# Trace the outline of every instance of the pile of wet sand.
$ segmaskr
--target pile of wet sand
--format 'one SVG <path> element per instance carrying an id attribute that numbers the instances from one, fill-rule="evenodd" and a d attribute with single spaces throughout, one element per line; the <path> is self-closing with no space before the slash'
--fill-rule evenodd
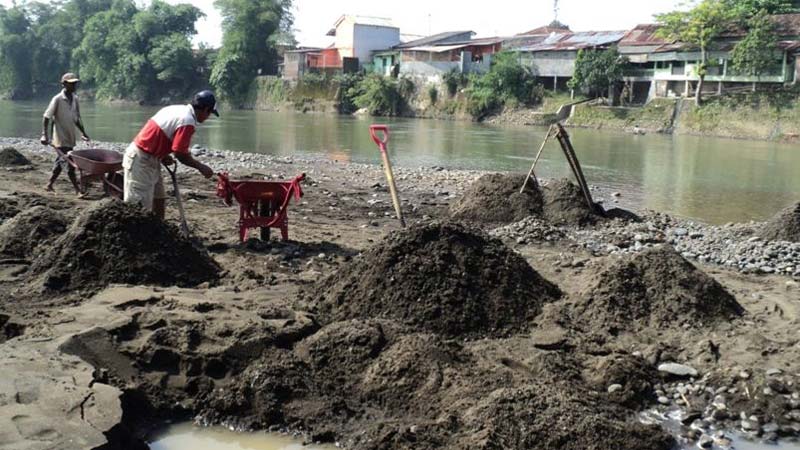
<path id="1" fill-rule="evenodd" d="M 32 268 L 34 273 L 43 274 L 43 285 L 50 290 L 74 290 L 100 287 L 113 283 L 161 285 L 195 286 L 218 278 L 219 267 L 206 251 L 197 249 L 191 242 L 180 235 L 177 229 L 138 207 L 111 200 L 105 200 L 83 211 L 61 237 L 45 252 L 35 260 Z"/>
<path id="2" fill-rule="evenodd" d="M 41 246 L 46 246 L 65 232 L 69 220 L 61 213 L 44 206 L 35 206 L 17 214 L 0 225 L 0 254 L 17 257 L 24 258 L 34 255 L 34 251 Z"/>
<path id="3" fill-rule="evenodd" d="M 779 240 L 793 242 L 800 242 L 800 203 L 796 204 L 781 211 L 768 222 L 760 232 L 760 236 L 765 239 L 772 240 Z"/>
<path id="4" fill-rule="evenodd" d="M 310 289 L 311 303 L 316 304 L 327 321 L 354 319 L 389 318 L 403 322 L 416 328 L 452 336 L 503 335 L 525 330 L 544 304 L 556 300 L 561 294 L 557 287 L 543 278 L 521 257 L 498 240 L 490 238 L 479 231 L 454 223 L 437 223 L 396 232 L 337 271 Z"/>
<path id="5" fill-rule="evenodd" d="M 585 226 L 594 224 L 603 218 L 602 208 L 595 204 L 595 208 L 590 208 L 580 188 L 567 179 L 561 179 L 550 182 L 544 189 L 544 217 L 550 224 L 573 226 Z"/>
<path id="6" fill-rule="evenodd" d="M 507 174 L 495 173 L 484 175 L 470 185 L 462 197 L 451 206 L 450 211 L 452 219 L 478 223 L 509 223 L 518 221 L 532 215 L 541 215 L 543 202 L 542 194 L 534 179 L 529 181 L 523 193 L 519 192 L 527 176 L 519 174 Z"/>
<path id="7" fill-rule="evenodd" d="M 32 164 L 27 158 L 14 148 L 10 147 L 0 149 L 0 166 L 8 167 L 13 166 L 28 166 Z"/>
<path id="8" fill-rule="evenodd" d="M 519 352 L 510 347 L 500 352 L 484 347 L 471 348 L 457 341 L 433 334 L 411 332 L 390 321 L 352 321 L 332 323 L 290 348 L 268 350 L 225 389 L 217 389 L 208 397 L 199 416 L 202 423 L 222 423 L 240 429 L 261 429 L 288 426 L 309 431 L 310 439 L 340 443 L 347 448 L 370 449 L 430 449 L 495 448 L 544 450 L 553 448 L 576 449 L 667 450 L 674 447 L 674 440 L 660 427 L 643 425 L 630 421 L 634 411 L 603 399 L 603 395 L 590 389 L 581 375 L 581 362 L 565 353 Z"/>
<path id="9" fill-rule="evenodd" d="M 450 208 L 451 219 L 479 224 L 506 224 L 520 221 L 531 216 L 542 217 L 553 225 L 572 226 L 584 226 L 593 225 L 605 216 L 601 206 L 589 207 L 579 187 L 566 179 L 554 180 L 542 188 L 532 178 L 528 183 L 524 192 L 520 193 L 520 188 L 527 177 L 522 174 L 506 174 L 497 173 L 482 176 L 469 187 L 465 192 Z"/>
<path id="10" fill-rule="evenodd" d="M 590 286 L 572 306 L 572 317 L 580 323 L 590 326 L 593 331 L 617 332 L 622 330 L 633 331 L 645 328 L 676 328 L 687 324 L 697 326 L 729 320 L 742 315 L 743 309 L 731 294 L 714 279 L 695 267 L 669 246 L 659 246 L 636 255 L 624 257 L 597 275 Z"/>

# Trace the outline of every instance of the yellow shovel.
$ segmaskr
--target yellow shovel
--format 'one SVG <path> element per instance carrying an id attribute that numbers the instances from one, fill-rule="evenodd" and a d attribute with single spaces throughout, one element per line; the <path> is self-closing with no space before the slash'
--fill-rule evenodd
<path id="1" fill-rule="evenodd" d="M 392 169 L 387 150 L 387 145 L 389 138 L 389 130 L 387 125 L 370 125 L 370 134 L 373 140 L 380 149 L 386 176 L 397 217 L 400 222 L 402 227 L 406 226 L 402 213 L 401 206 L 396 187 L 393 174 Z"/>

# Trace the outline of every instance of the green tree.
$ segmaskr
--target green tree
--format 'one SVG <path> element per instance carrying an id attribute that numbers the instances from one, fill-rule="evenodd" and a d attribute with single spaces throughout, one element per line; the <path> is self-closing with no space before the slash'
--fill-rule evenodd
<path id="1" fill-rule="evenodd" d="M 582 90 L 592 95 L 607 96 L 611 86 L 622 78 L 624 67 L 629 61 L 625 58 L 620 56 L 616 48 L 612 47 L 603 51 L 588 49 L 578 51 L 574 73 L 568 84 L 571 89 Z"/>
<path id="2" fill-rule="evenodd" d="M 366 108 L 371 115 L 392 116 L 398 115 L 402 108 L 402 97 L 399 92 L 398 85 L 398 81 L 389 77 L 385 77 L 375 74 L 370 74 L 353 87 L 349 89 L 348 95 L 352 100 L 354 104 L 360 108 Z"/>
<path id="3" fill-rule="evenodd" d="M 13 99 L 28 98 L 31 93 L 31 87 L 30 80 L 32 72 L 32 66 L 30 56 L 30 50 L 33 39 L 33 34 L 30 21 L 24 9 L 20 6 L 15 5 L 8 9 L 0 7 L 0 90 L 3 96 Z"/>
<path id="4" fill-rule="evenodd" d="M 223 18 L 223 44 L 212 69 L 210 81 L 222 97 L 234 103 L 239 102 L 247 92 L 254 77 L 261 73 L 267 73 L 277 65 L 277 41 L 290 35 L 293 22 L 293 17 L 291 13 L 292 0 L 216 0 L 215 5 L 220 11 Z"/>
<path id="5" fill-rule="evenodd" d="M 702 0 L 688 11 L 676 11 L 656 15 L 656 20 L 661 26 L 658 33 L 661 37 L 681 42 L 699 49 L 701 57 L 696 69 L 699 80 L 696 90 L 695 101 L 698 106 L 702 103 L 702 92 L 708 67 L 708 52 L 713 41 L 724 31 L 730 28 L 735 19 L 734 12 L 724 0 Z"/>
<path id="6" fill-rule="evenodd" d="M 732 54 L 733 67 L 740 72 L 749 75 L 759 76 L 773 67 L 775 63 L 776 43 L 777 39 L 774 33 L 774 25 L 766 11 L 762 11 L 748 19 L 748 34 L 735 45 Z"/>
<path id="7" fill-rule="evenodd" d="M 500 52 L 493 56 L 491 68 L 487 73 L 481 76 L 472 76 L 471 85 L 467 90 L 468 100 L 468 107 L 472 115 L 479 118 L 505 105 L 512 106 L 519 104 L 531 105 L 541 100 L 542 90 L 537 85 L 535 76 L 530 68 L 522 65 L 519 61 L 517 54 L 512 52 Z"/>
<path id="8" fill-rule="evenodd" d="M 725 6 L 730 10 L 732 15 L 737 18 L 742 19 L 744 24 L 749 18 L 761 12 L 768 14 L 781 14 L 798 12 L 800 9 L 800 1 L 784 0 L 724 0 Z"/>
<path id="9" fill-rule="evenodd" d="M 111 9 L 93 15 L 86 23 L 81 44 L 73 54 L 79 63 L 83 78 L 96 84 L 98 96 L 108 98 L 130 98 L 140 100 L 152 100 L 164 95 L 186 95 L 194 86 L 196 70 L 194 66 L 196 60 L 191 49 L 190 38 L 195 32 L 195 21 L 203 15 L 198 8 L 188 5 L 170 5 L 161 0 L 154 0 L 147 9 L 139 10 L 133 0 L 114 0 Z"/>

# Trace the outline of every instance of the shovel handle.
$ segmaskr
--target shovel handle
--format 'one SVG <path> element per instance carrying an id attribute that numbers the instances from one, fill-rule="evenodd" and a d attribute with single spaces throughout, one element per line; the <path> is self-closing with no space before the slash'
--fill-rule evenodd
<path id="1" fill-rule="evenodd" d="M 371 125 L 369 129 L 371 137 L 377 146 L 380 148 L 381 152 L 386 152 L 386 146 L 389 140 L 389 130 L 387 125 Z M 381 135 L 378 134 L 381 133 Z"/>

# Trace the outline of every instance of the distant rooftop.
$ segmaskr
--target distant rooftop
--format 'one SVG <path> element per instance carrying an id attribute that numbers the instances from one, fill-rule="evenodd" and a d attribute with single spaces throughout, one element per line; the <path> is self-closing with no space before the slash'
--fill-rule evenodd
<path id="1" fill-rule="evenodd" d="M 336 28 L 343 22 L 348 19 L 351 19 L 357 25 L 361 25 L 400 29 L 393 24 L 391 19 L 387 18 L 370 16 L 350 15 L 342 15 L 334 24 L 332 29 L 326 34 L 329 36 L 336 36 Z"/>
<path id="2" fill-rule="evenodd" d="M 445 32 L 417 39 L 400 44 L 395 47 L 401 49 L 421 46 L 434 45 L 439 42 L 458 37 L 462 35 L 467 35 L 470 37 L 476 33 L 470 30 L 466 31 L 457 31 Z"/>
<path id="3" fill-rule="evenodd" d="M 614 44 L 618 42 L 626 35 L 626 31 L 590 31 L 583 32 L 556 34 L 551 34 L 539 43 L 519 48 L 523 51 L 545 51 L 578 50 L 586 48 L 602 47 Z"/>

